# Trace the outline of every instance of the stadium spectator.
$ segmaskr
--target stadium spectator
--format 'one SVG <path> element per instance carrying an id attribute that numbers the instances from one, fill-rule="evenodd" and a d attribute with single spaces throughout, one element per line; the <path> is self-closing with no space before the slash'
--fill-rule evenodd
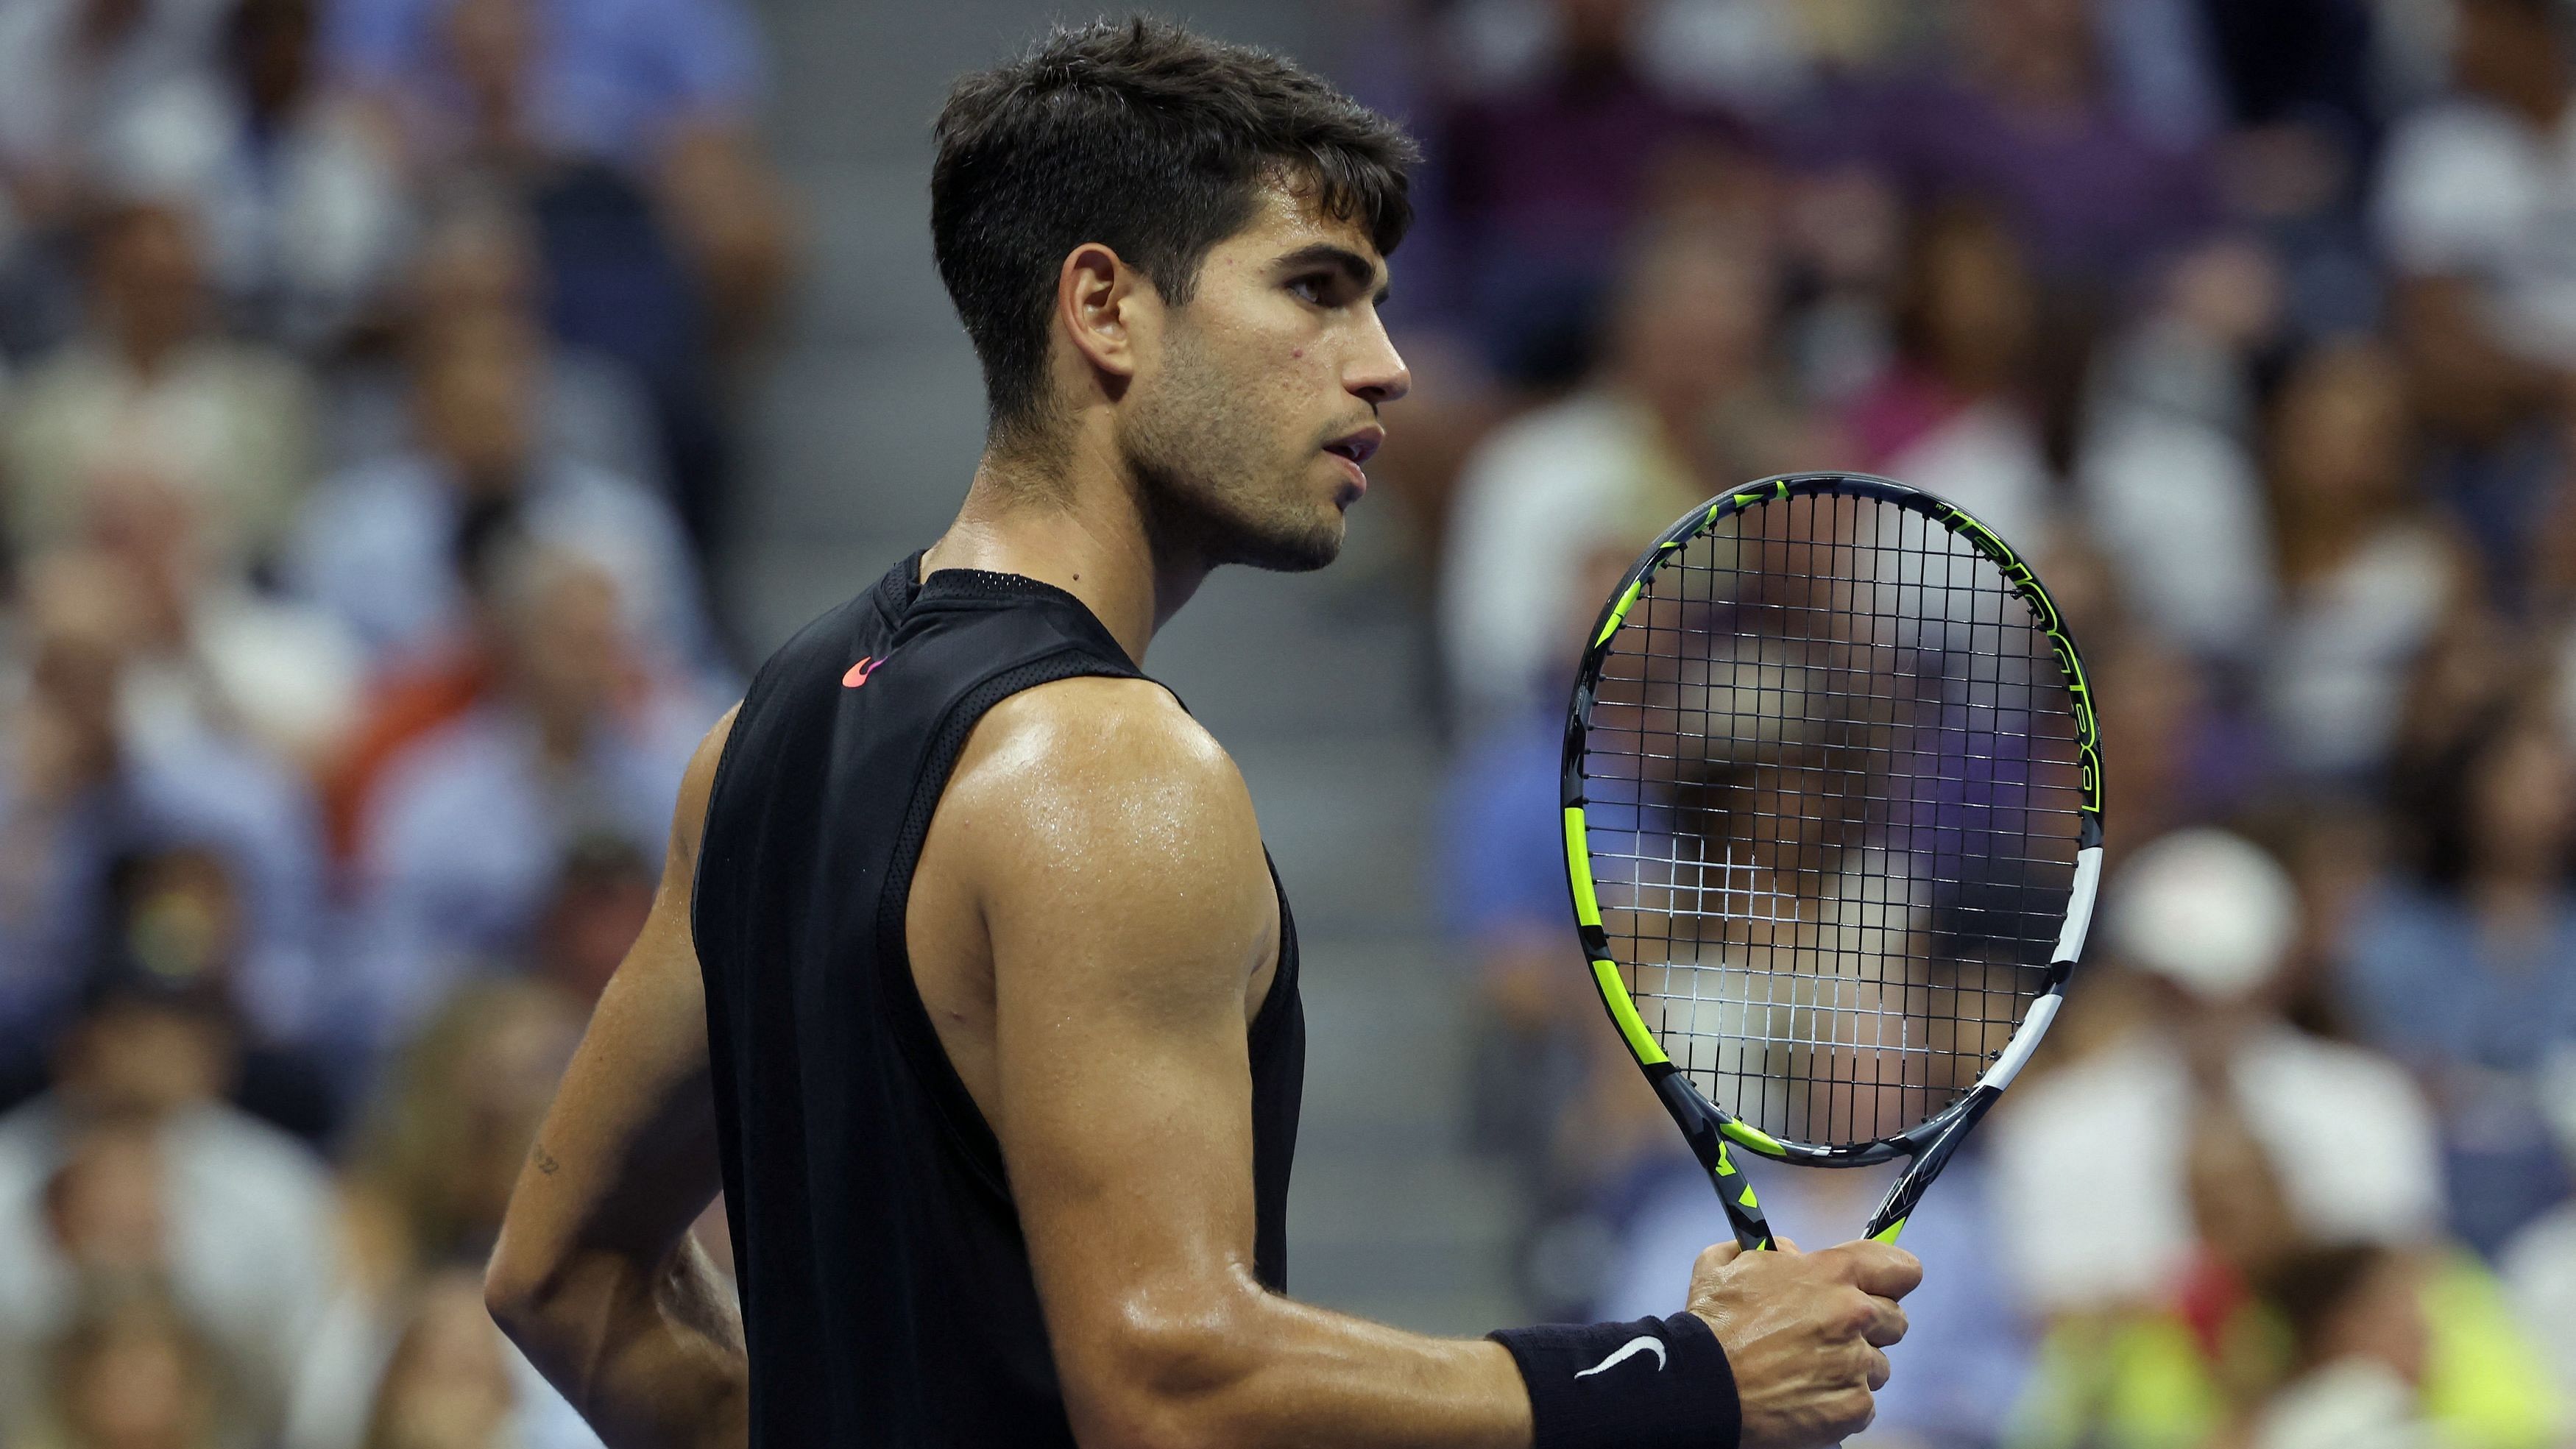
<path id="1" fill-rule="evenodd" d="M 2211 67 L 2224 95 L 2228 132 L 2215 141 L 2219 182 L 2229 216 L 2261 236 L 2278 264 L 2285 321 L 2294 337 L 2313 339 L 2377 326 L 2384 303 L 2366 205 L 2381 124 L 2379 96 L 2409 86 L 2395 73 L 2425 62 L 2440 66 L 2441 41 L 2411 46 L 2406 24 L 2413 15 L 2444 9 L 2403 0 L 2297 0 L 2253 8 L 2203 1 L 2194 5 Z"/>
<path id="2" fill-rule="evenodd" d="M 117 176 L 127 148 L 186 115 L 170 107 L 211 69 L 229 0 L 23 0 L 0 16 L 0 160 L 16 210 L 26 222 L 58 220 L 76 210 L 84 191 Z"/>
<path id="3" fill-rule="evenodd" d="M 524 193 L 537 218 L 550 279 L 549 324 L 559 337 L 621 359 L 652 391 L 675 495 L 695 537 L 704 541 L 717 525 L 725 474 L 721 373 L 769 323 L 789 271 L 790 229 L 781 196 L 748 126 L 759 70 L 751 27 L 737 0 L 349 0 L 335 12 L 331 48 L 340 77 L 388 115 L 423 176 L 475 169 Z"/>
<path id="4" fill-rule="evenodd" d="M 280 538 L 308 481 L 314 445 L 311 385 L 291 359 L 215 332 L 200 227 L 184 205 L 147 201 L 111 209 L 89 232 L 87 325 L 82 335 L 26 373 L 0 423 L 0 465 L 9 474 L 5 516 L 14 545 L 26 551 L 61 544 L 76 535 L 92 492 L 117 476 L 142 475 L 182 492 L 196 503 L 211 556 L 222 568 L 238 570 L 263 556 Z"/>
<path id="5" fill-rule="evenodd" d="M 318 608 L 267 594 L 211 559 L 198 501 L 157 479 L 137 474 L 102 480 L 85 507 L 84 544 L 118 573 L 136 615 L 136 636 L 124 686 L 127 723 L 143 739 L 182 739 L 198 734 L 235 737 L 282 762 L 308 772 L 328 755 L 356 718 L 365 661 L 357 643 L 340 621 Z"/>
<path id="6" fill-rule="evenodd" d="M 500 561 L 494 601 L 503 636 L 492 697 L 416 743 L 388 767 L 359 832 L 356 967 L 365 977 L 370 1028 L 379 1040 L 401 1033 L 463 973 L 524 957 L 544 906 L 549 878 L 574 842 L 600 834 L 650 853 L 664 841 L 684 762 L 721 705 L 695 690 L 674 687 L 640 667 L 620 624 L 619 586 L 611 575 L 577 556 L 536 544 Z"/>
<path id="7" fill-rule="evenodd" d="M 2227 819 L 2232 811 L 2257 799 L 2277 771 L 2271 739 L 2259 720 L 2232 698 L 2215 671 L 2146 629 L 2082 635 L 2089 652 L 2087 669 L 2102 689 L 2101 724 L 2122 740 L 2122 835 L 2151 841 L 2174 829 Z"/>
<path id="8" fill-rule="evenodd" d="M 139 964 L 96 988 L 91 1006 L 58 1049 L 53 1090 L 0 1119 L 0 1340 L 24 1348 L 73 1327 L 87 1286 L 164 1286 L 232 1371 L 228 1397 L 255 1440 L 275 1433 L 303 1376 L 342 1268 L 337 1196 L 322 1161 L 283 1133 L 223 1103 L 231 1057 L 212 983 L 167 984 Z M 41 1365 L 10 1357 L 5 1369 L 22 1390 Z"/>
<path id="9" fill-rule="evenodd" d="M 417 167 L 436 168 L 464 156 L 529 152 L 545 158 L 606 162 L 643 177 L 676 160 L 673 154 L 712 136 L 739 143 L 757 91 L 761 66 L 749 17 L 735 0 L 341 0 L 331 14 L 326 41 L 337 78 L 385 108 Z"/>
<path id="10" fill-rule="evenodd" d="M 545 344 L 525 320 L 497 311 L 435 328 L 424 338 L 413 381 L 417 446 L 405 453 L 361 463 L 326 481 L 304 509 L 286 569 L 297 590 L 347 620 L 381 670 L 421 663 L 453 648 L 470 625 L 468 584 L 459 573 L 458 542 L 483 510 L 511 512 L 533 537 L 595 559 L 618 579 L 632 639 L 660 668 L 709 669 L 717 655 L 684 535 L 668 504 L 641 485 L 545 448 L 535 420 Z"/>
<path id="11" fill-rule="evenodd" d="M 1759 239 L 1676 222 L 1643 235 L 1622 285 L 1604 362 L 1586 389 L 1499 428 L 1467 462 L 1452 515 L 1439 615 L 1450 682 L 1470 732 L 1519 715 L 1561 655 L 1568 622 L 1579 610 L 1571 591 L 1583 559 L 1596 543 L 1649 539 L 1693 503 L 1722 487 L 1812 456 L 1803 420 L 1777 392 L 1768 355 L 1776 279 L 1768 249 Z"/>
<path id="12" fill-rule="evenodd" d="M 514 1355 L 483 1308 L 478 1277 L 466 1271 L 448 1269 L 423 1284 L 378 1389 L 365 1437 L 363 1449 L 496 1449 L 513 1442 L 509 1422 L 519 1396 L 509 1368 Z"/>
<path id="13" fill-rule="evenodd" d="M 1645 13 L 1661 9 L 1627 0 L 1556 0 L 1543 9 L 1513 17 L 1505 6 L 1474 7 L 1461 18 L 1465 51 L 1512 52 L 1470 68 L 1470 88 L 1436 127 L 1441 191 L 1432 199 L 1460 255 L 1453 261 L 1467 319 L 1494 369 L 1510 379 L 1537 381 L 1563 376 L 1581 354 L 1610 286 L 1619 244 L 1683 170 L 1747 171 L 1751 138 L 1741 122 L 1659 78 L 1652 68 Z M 1523 31 L 1527 41 L 1496 47 L 1491 37 L 1504 28 Z"/>
<path id="14" fill-rule="evenodd" d="M 1956 68 L 1915 74 L 1837 97 L 1826 124 L 1828 154 L 1860 154 L 1893 179 L 1913 207 L 1930 207 L 1962 199 L 1993 209 L 2027 263 L 2053 288 L 2111 292 L 2198 238 L 2214 217 L 2205 159 L 2187 140 L 2158 137 L 2139 116 L 2171 117 L 2172 105 L 2151 103 L 2135 113 L 2121 103 L 2097 25 L 2110 14 L 2121 40 L 2133 5 L 2098 6 L 2090 0 L 1966 0 Z"/>
<path id="15" fill-rule="evenodd" d="M 1885 376 L 1853 400 L 1843 421 L 1856 462 L 1869 471 L 1891 474 L 1954 501 L 2009 538 L 2035 538 L 2047 516 L 2052 484 L 2029 397 L 2037 300 L 2016 243 L 1992 217 L 1969 206 L 1942 208 L 1919 217 L 1908 244 L 1893 309 L 1894 361 Z"/>
<path id="16" fill-rule="evenodd" d="M 2270 483 L 2281 597 L 2264 672 L 2268 706 L 2287 766 L 2317 778 L 2348 781 L 2384 767 L 2398 731 L 2406 675 L 2438 624 L 2473 580 L 2472 557 L 2454 531 L 2416 499 L 2410 487 L 2416 440 L 2404 376 L 2387 350 L 2371 341 L 2322 345 L 2295 364 L 2272 405 L 2263 454 Z"/>
<path id="17" fill-rule="evenodd" d="M 2563 1201 L 2516 1233 L 2498 1254 L 2498 1267 L 2520 1320 L 2541 1353 L 2562 1398 L 2576 1404 L 2576 1205 Z M 2576 1049 L 2563 1042 L 2554 1046 L 2539 1075 L 2538 1100 L 2562 1159 L 2576 1157 Z"/>
<path id="18" fill-rule="evenodd" d="M 546 305 L 543 265 L 532 223 L 503 197 L 477 196 L 448 203 L 424 224 L 392 306 L 415 354 L 436 351 L 438 333 L 450 328 L 472 329 L 497 318 L 519 326 L 539 327 Z M 544 337 L 535 405 L 540 450 L 577 460 L 665 492 L 667 481 L 651 400 L 623 364 L 598 352 Z M 323 450 L 335 470 L 402 453 L 414 440 L 410 380 L 398 356 L 353 359 L 333 372 Z"/>
<path id="19" fill-rule="evenodd" d="M 631 842 L 608 834 L 574 842 L 566 851 L 540 916 L 532 958 L 532 974 L 555 984 L 586 1006 L 595 1004 L 643 926 L 659 884 L 658 864 Z"/>
<path id="20" fill-rule="evenodd" d="M 183 844 L 212 850 L 240 891 L 244 931 L 233 982 L 245 1018 L 264 1039 L 296 1042 L 316 1026 L 325 987 L 317 968 L 323 888 L 317 822 L 302 783 L 238 739 L 197 729 L 147 735 L 130 727 L 126 685 L 141 631 L 133 588 L 123 572 L 93 555 L 63 554 L 38 560 L 25 572 L 21 593 L 28 684 L 0 735 L 9 766 L 0 778 L 0 977 L 0 1043 L 19 1056 L 38 1051 L 75 996 L 113 861 L 130 850 Z"/>
<path id="21" fill-rule="evenodd" d="M 99 1290 L 60 1336 L 43 1348 L 43 1383 L 8 1442 L 14 1449 L 225 1449 L 248 1438 L 228 1394 L 220 1355 L 169 1298 L 144 1285 Z"/>
<path id="22" fill-rule="evenodd" d="M 2161 635 L 2198 656 L 2244 661 L 2261 645 L 2274 598 L 2269 521 L 2258 453 L 2253 361 L 2278 328 L 2281 282 L 2270 252 L 2250 241 L 2230 240 L 2199 249 L 2174 268 L 2161 302 L 2111 344 L 2089 387 L 2083 442 L 2072 479 L 2089 528 L 2119 572 L 2122 594 Z"/>
<path id="23" fill-rule="evenodd" d="M 222 20 L 219 81 L 199 88 L 196 123 L 127 169 L 138 173 L 126 184 L 192 198 L 207 230 L 208 273 L 233 329 L 311 354 L 327 352 L 361 320 L 390 280 L 407 232 L 409 204 L 384 141 L 345 100 L 326 91 L 319 73 L 317 34 L 323 0 L 230 0 Z"/>
<path id="24" fill-rule="evenodd" d="M 1839 410 L 1887 370 L 1894 348 L 1889 304 L 1897 289 L 1910 219 L 1888 181 L 1864 164 L 1840 164 L 1793 172 L 1788 178 L 1780 214 L 1783 255 L 1801 302 L 1783 321 L 1798 386 L 1812 406 Z"/>
<path id="25" fill-rule="evenodd" d="M 596 1449 L 597 1439 L 503 1339 L 482 1309 L 478 1279 L 510 1191 L 582 1027 L 581 1004 L 542 982 L 496 981 L 468 984 L 449 997 L 398 1054 L 353 1151 L 348 1190 L 358 1251 L 357 1285 L 325 1383 L 300 1404 L 295 1441 L 298 1446 L 516 1443 L 524 1449 Z M 509 1437 L 491 1440 L 469 1437 L 505 1425 Z"/>
<path id="26" fill-rule="evenodd" d="M 2292 1229 L 2314 1237 L 2414 1243 L 2440 1227 L 2439 1172 L 2432 1118 L 2413 1085 L 2395 1065 L 2357 1049 L 2301 1035 L 2275 1020 L 2268 995 L 2297 931 L 2298 898 L 2285 872 L 2259 849 L 2223 831 L 2182 831 L 2137 850 L 2111 884 L 2096 947 L 2141 973 L 2145 1010 L 2120 1037 L 2024 1086 L 1990 1126 L 2008 1274 L 2021 1301 L 2045 1315 L 2160 1299 L 2189 1267 L 2197 1237 L 2186 1181 L 2194 1124 L 2237 1117 L 2278 1181 Z"/>
<path id="27" fill-rule="evenodd" d="M 222 854 L 203 846 L 182 843 L 134 850 L 109 862 L 101 889 L 101 917 L 89 936 L 80 990 L 86 1018 L 116 1010 L 161 1028 L 178 1097 L 203 1089 L 320 1149 L 331 1147 L 339 1115 L 332 1059 L 309 1042 L 280 1042 L 258 1031 L 243 1015 L 236 987 L 246 937 L 242 895 Z M 42 1072 L 8 1085 L 7 1103 L 12 1106 L 44 1085 Z"/>
<path id="28" fill-rule="evenodd" d="M 49 350 L 76 329 L 79 232 L 101 198 L 129 192 L 139 173 L 134 161 L 190 144 L 212 83 L 217 37 L 226 0 L 22 0 L 0 8 L 0 350 L 19 358 Z"/>
<path id="29" fill-rule="evenodd" d="M 2132 968 L 2086 991 L 2092 1022 L 2075 1058 L 2024 1087 L 1993 1123 L 1997 1225 L 2017 1295 L 2049 1328 L 2012 1439 L 2029 1446 L 2199 1444 L 2268 1424 L 2285 1435 L 2351 1419 L 2350 1392 L 2405 1416 L 2376 1386 L 2313 1372 L 2362 1349 L 2324 1320 L 2294 1324 L 2307 1332 L 2284 1362 L 2263 1292 L 2296 1278 L 2315 1250 L 2360 1243 L 2424 1286 L 2426 1406 L 2446 1442 L 2534 1446 L 2555 1441 L 2564 1412 L 2494 1280 L 2476 1259 L 2441 1245 L 2437 1141 L 2424 1102 L 2397 1066 L 2356 1048 L 2299 1034 L 2277 1020 L 2278 965 L 2295 929 L 2296 894 L 2279 867 L 2241 838 L 2209 830 L 2180 832 L 2136 851 L 2106 897 L 2108 954 Z M 2128 1133 L 2121 1148 L 2075 1163 L 2087 1130 Z M 2083 1232 L 2037 1215 L 2071 1210 L 2086 1218 Z M 2051 1190 L 2080 1195 L 2045 1204 L 2027 1194 Z"/>
<path id="30" fill-rule="evenodd" d="M 2393 319 L 2428 419 L 2442 445 L 2434 457 L 2443 491 L 2464 513 L 2490 560 L 2507 565 L 2519 555 L 2520 536 L 2536 519 L 2558 450 L 2549 422 L 2566 414 L 2576 362 L 2576 262 L 2556 240 L 2557 221 L 2576 200 L 2567 129 L 2576 124 L 2567 15 L 2551 0 L 2460 0 L 2452 56 L 2454 93 L 2402 119 L 2389 139 L 2378 189 L 2376 225 L 2394 274 Z"/>
<path id="31" fill-rule="evenodd" d="M 2438 1431 L 2423 1419 L 2420 1395 L 2429 1349 L 2421 1266 L 2381 1245 L 2359 1244 L 2303 1252 L 2277 1267 L 2264 1295 L 2282 1313 L 2292 1345 L 2292 1376 L 2261 1409 L 2250 1436 L 2254 1449 L 2421 1449 L 2442 1442 Z"/>
<path id="32" fill-rule="evenodd" d="M 2454 1225 L 2469 1242 L 2489 1250 L 2563 1194 L 2566 1186 L 2540 1105 L 2537 1074 L 2553 1049 L 2576 1036 L 2576 904 L 2566 884 L 2576 811 L 2576 762 L 2546 697 L 2504 699 L 2450 749 L 2413 767 L 2406 793 L 2426 806 L 2412 823 L 2415 868 L 2390 874 L 2359 908 L 2343 946 L 2341 978 L 2354 1019 L 2367 1037 L 2419 1072 L 2445 1121 Z"/>
<path id="33" fill-rule="evenodd" d="M 420 1287 L 373 1402 L 363 1449 L 599 1449 L 600 1440 L 502 1336 L 484 1306 L 479 1272 L 450 1268 L 433 1276 Z"/>
<path id="34" fill-rule="evenodd" d="M 235 331 L 317 355 L 340 341 L 386 280 L 402 243 L 408 200 L 401 192 L 389 149 L 352 106 L 321 88 L 313 51 L 319 0 L 153 0 L 153 4 L 92 5 L 92 11 L 190 10 L 212 19 L 211 32 L 173 78 L 150 91 L 139 124 L 123 124 L 109 141 L 114 153 L 89 179 L 111 196 L 183 198 L 205 224 L 208 274 L 225 320 Z"/>

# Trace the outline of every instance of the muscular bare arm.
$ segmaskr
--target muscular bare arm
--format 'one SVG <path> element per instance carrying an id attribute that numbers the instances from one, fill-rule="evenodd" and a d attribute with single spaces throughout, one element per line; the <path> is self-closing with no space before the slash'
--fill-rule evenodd
<path id="1" fill-rule="evenodd" d="M 1230 761 L 1158 688 L 1137 681 L 1071 680 L 1018 695 L 985 717 L 943 802 L 931 839 L 964 873 L 991 942 L 995 1006 L 994 1119 L 1025 1231 L 1072 1423 L 1085 1446 L 1444 1446 L 1503 1449 L 1532 1442 L 1530 1401 L 1509 1353 L 1496 1343 L 1426 1338 L 1296 1303 L 1265 1291 L 1253 1277 L 1254 1203 L 1246 1011 L 1274 938 L 1272 897 L 1250 800 Z M 1827 1443 L 1864 1423 L 1903 1316 L 1886 1297 L 1910 1288 L 1911 1260 L 1880 1244 L 1848 1252 L 1706 1257 L 1688 1305 L 1716 1326 L 1743 1389 L 1746 1445 Z"/>
<path id="2" fill-rule="evenodd" d="M 1087 1446 L 1312 1444 L 1502 1448 L 1530 1443 L 1529 1406 L 1508 1352 L 1493 1343 L 1431 1340 L 1303 1306 L 1263 1291 L 1253 1277 L 1254 1208 L 1247 1008 L 1275 932 L 1271 893 L 1249 797 L 1229 761 L 1160 688 L 1137 681 L 1075 679 L 1017 695 L 985 716 L 944 798 L 928 844 L 964 872 L 991 940 L 995 1002 L 995 1117 L 1076 1435 Z"/>
<path id="3" fill-rule="evenodd" d="M 739 1446 L 747 1441 L 747 1367 L 734 1297 L 686 1231 L 720 1188 L 703 993 L 690 930 L 690 892 L 708 794 L 731 714 L 703 740 L 685 775 L 663 874 L 647 923 L 605 992 L 521 1174 L 487 1276 L 487 1301 L 505 1331 L 613 1449 Z"/>

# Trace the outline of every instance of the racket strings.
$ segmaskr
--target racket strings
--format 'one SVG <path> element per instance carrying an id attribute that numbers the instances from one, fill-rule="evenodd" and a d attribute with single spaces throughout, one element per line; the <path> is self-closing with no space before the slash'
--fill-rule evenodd
<path id="1" fill-rule="evenodd" d="M 1957 1099 L 1993 1059 L 2042 987 L 2073 873 L 2081 799 L 2074 700 L 2039 621 L 1995 565 L 1965 540 L 1913 510 L 1872 498 L 1809 495 L 1752 507 L 1667 554 L 1630 608 L 1601 666 L 1582 757 L 1593 870 L 1606 928 L 1643 1022 L 1702 1093 L 1772 1135 L 1823 1145 L 1870 1141 L 1914 1126 Z"/>

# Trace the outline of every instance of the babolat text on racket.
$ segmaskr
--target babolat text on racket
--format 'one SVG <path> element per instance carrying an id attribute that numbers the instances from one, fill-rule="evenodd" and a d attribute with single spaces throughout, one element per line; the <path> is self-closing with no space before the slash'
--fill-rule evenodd
<path id="1" fill-rule="evenodd" d="M 1575 686 L 1563 751 L 1562 796 L 1566 862 L 1581 939 L 1610 1018 L 1715 1183 L 1740 1243 L 1767 1249 L 1773 1235 L 1733 1152 L 1842 1168 L 1908 1159 L 1865 1232 L 1893 1241 L 1928 1183 L 2029 1057 L 2057 1013 L 2091 916 L 2101 856 L 2103 779 L 2094 709 L 2077 648 L 2046 588 L 2008 544 L 1954 505 L 1890 479 L 1813 472 L 1735 488 L 1676 522 L 1631 568 L 1601 614 Z"/>

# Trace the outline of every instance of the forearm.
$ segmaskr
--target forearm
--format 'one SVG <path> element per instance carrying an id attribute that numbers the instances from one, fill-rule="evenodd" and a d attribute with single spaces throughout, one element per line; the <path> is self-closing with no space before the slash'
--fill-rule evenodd
<path id="1" fill-rule="evenodd" d="M 1058 1361 L 1067 1367 L 1068 1404 L 1082 1442 L 1097 1449 L 1288 1446 L 1327 1443 L 1352 1449 L 1413 1445 L 1425 1449 L 1527 1449 L 1533 1438 L 1528 1396 L 1510 1354 L 1496 1342 L 1433 1339 L 1302 1304 L 1251 1287 L 1248 1282 L 1217 1309 L 1164 1314 L 1146 1302 L 1132 1300 L 1114 1344 L 1061 1343 Z"/>
<path id="2" fill-rule="evenodd" d="M 583 1253 L 565 1264 L 548 1283 L 518 1293 L 496 1285 L 493 1295 L 494 1316 L 547 1380 L 577 1408 L 609 1449 L 735 1449 L 747 1442 L 748 1369 L 737 1306 L 731 1289 L 692 1238 L 685 1237 L 657 1264 L 613 1252 Z"/>

